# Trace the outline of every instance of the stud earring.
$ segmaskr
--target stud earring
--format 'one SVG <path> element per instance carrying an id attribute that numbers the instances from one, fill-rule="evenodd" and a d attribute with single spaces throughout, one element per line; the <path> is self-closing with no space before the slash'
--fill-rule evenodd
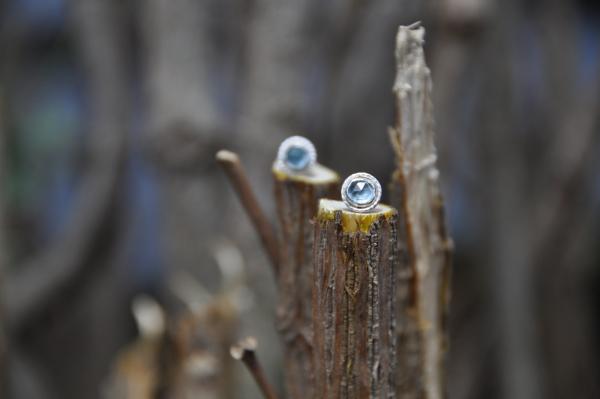
<path id="1" fill-rule="evenodd" d="M 363 213 L 367 213 L 377 206 L 381 198 L 382 189 L 380 184 L 376 178 L 370 174 L 366 173 L 356 173 L 349 176 L 344 182 L 342 186 L 341 193 L 342 198 L 347 207 L 356 212 Z"/>
<path id="2" fill-rule="evenodd" d="M 304 171 L 314 164 L 316 161 L 317 156 L 315 148 L 311 141 L 301 136 L 291 136 L 284 140 L 280 145 L 278 150 L 277 159 L 279 163 L 292 172 L 299 172 Z"/>

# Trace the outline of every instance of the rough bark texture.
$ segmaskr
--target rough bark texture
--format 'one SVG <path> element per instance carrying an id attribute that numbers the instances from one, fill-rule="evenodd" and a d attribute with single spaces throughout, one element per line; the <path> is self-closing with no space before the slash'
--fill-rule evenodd
<path id="1" fill-rule="evenodd" d="M 397 398 L 414 397 L 405 394 L 405 385 L 409 376 L 400 361 L 406 357 L 405 325 L 411 294 L 410 286 L 412 274 L 398 235 L 398 212 L 393 208 L 382 205 L 374 212 L 363 214 L 351 212 L 339 201 L 321 200 L 315 227 L 313 309 L 314 329 L 316 390 L 319 398 Z"/>
<path id="2" fill-rule="evenodd" d="M 288 398 L 314 398 L 314 378 L 311 292 L 313 283 L 313 228 L 312 221 L 316 215 L 319 198 L 333 198 L 339 195 L 339 176 L 333 171 L 316 164 L 311 174 L 290 174 L 275 165 L 273 169 L 276 203 L 280 229 L 280 249 L 277 281 L 279 296 L 277 311 L 278 328 L 284 344 L 284 366 Z"/>
<path id="3" fill-rule="evenodd" d="M 392 178 L 391 187 L 393 203 L 399 210 L 401 235 L 405 235 L 409 266 L 413 277 L 411 302 L 408 310 L 411 327 L 418 326 L 417 334 L 408 334 L 411 358 L 397 359 L 406 366 L 405 372 L 417 376 L 411 386 L 407 386 L 406 397 L 418 397 L 437 399 L 445 396 L 444 357 L 447 345 L 446 321 L 449 298 L 449 276 L 452 245 L 445 228 L 443 204 L 439 188 L 438 171 L 435 165 L 437 157 L 433 140 L 433 120 L 431 100 L 431 80 L 429 70 L 425 63 L 423 52 L 424 29 L 417 25 L 399 28 L 396 46 L 397 72 L 394 90 L 397 97 L 397 125 L 391 132 L 391 139 L 396 154 L 397 168 Z"/>

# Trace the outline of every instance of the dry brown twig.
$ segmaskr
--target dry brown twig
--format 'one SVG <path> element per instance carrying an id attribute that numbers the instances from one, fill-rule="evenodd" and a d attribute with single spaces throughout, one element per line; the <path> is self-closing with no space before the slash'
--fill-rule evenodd
<path id="1" fill-rule="evenodd" d="M 216 155 L 216 160 L 222 167 L 226 173 L 238 196 L 241 203 L 244 207 L 262 241 L 263 246 L 272 264 L 275 274 L 277 274 L 278 268 L 278 246 L 273 227 L 266 216 L 259 203 L 252 189 L 247 176 L 237 154 L 233 152 L 225 150 L 221 150 Z"/>
<path id="2" fill-rule="evenodd" d="M 268 382 L 264 371 L 256 356 L 257 340 L 253 337 L 247 337 L 239 342 L 238 344 L 231 347 L 230 353 L 233 358 L 242 362 L 252 375 L 266 399 L 279 399 L 273 388 Z"/>

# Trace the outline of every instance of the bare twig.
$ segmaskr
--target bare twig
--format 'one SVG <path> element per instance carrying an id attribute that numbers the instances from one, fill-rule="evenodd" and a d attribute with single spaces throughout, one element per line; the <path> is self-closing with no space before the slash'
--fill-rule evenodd
<path id="1" fill-rule="evenodd" d="M 247 337 L 231 348 L 230 352 L 232 357 L 237 360 L 241 360 L 252 375 L 266 399 L 278 399 L 278 396 L 267 380 L 263 369 L 260 364 L 256 356 L 257 340 L 253 337 Z"/>
<path id="2" fill-rule="evenodd" d="M 261 239 L 264 248 L 272 263 L 276 275 L 278 271 L 278 247 L 273 228 L 263 211 L 251 187 L 245 172 L 237 154 L 226 150 L 221 150 L 216 155 L 216 159 L 225 171 L 241 202 Z"/>

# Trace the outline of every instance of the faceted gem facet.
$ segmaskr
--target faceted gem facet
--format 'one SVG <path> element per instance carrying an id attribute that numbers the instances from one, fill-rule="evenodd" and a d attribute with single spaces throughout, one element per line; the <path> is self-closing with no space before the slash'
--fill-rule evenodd
<path id="1" fill-rule="evenodd" d="M 354 212 L 367 213 L 376 208 L 381 198 L 381 186 L 377 179 L 369 173 L 359 172 L 360 173 L 355 173 L 347 177 L 342 186 L 341 195 L 344 202 L 349 209 Z"/>
<path id="2" fill-rule="evenodd" d="M 348 187 L 347 194 L 348 199 L 352 202 L 358 205 L 365 205 L 370 203 L 374 201 L 376 193 L 375 187 L 369 182 L 365 180 L 361 179 L 357 179 L 351 183 Z"/>
<path id="3" fill-rule="evenodd" d="M 292 146 L 286 151 L 285 161 L 286 165 L 290 168 L 294 170 L 302 170 L 306 168 L 310 162 L 310 155 L 308 151 L 304 148 L 297 146 Z"/>

